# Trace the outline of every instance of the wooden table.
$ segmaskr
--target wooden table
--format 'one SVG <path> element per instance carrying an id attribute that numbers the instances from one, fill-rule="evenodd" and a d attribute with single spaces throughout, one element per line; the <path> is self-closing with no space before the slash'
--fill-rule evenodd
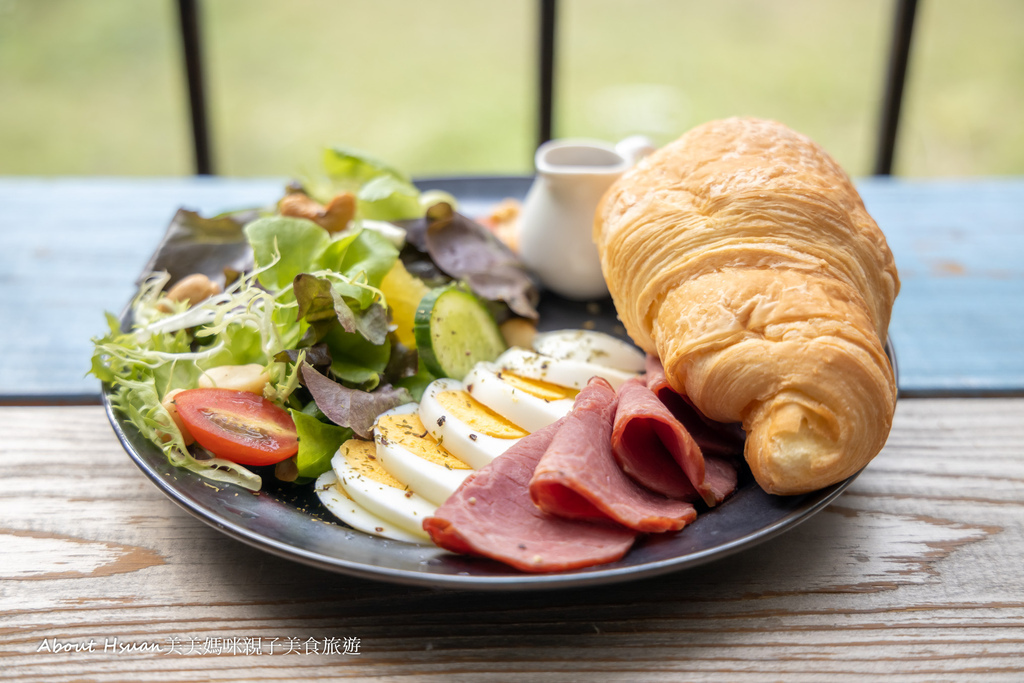
<path id="1" fill-rule="evenodd" d="M 60 339 L 98 333 L 102 308 L 117 309 L 163 224 L 128 207 L 143 181 L 34 181 L 0 180 L 0 248 L 5 303 L 4 373 L 19 372 L 20 386 L 0 385 L 0 625 L 0 678 L 30 681 L 348 679 L 466 681 L 764 681 L 861 681 L 875 676 L 911 681 L 1024 681 L 1024 360 L 1017 335 L 1024 319 L 1021 258 L 1024 247 L 1024 182 L 866 185 L 869 206 L 891 238 L 908 294 L 897 307 L 893 333 L 905 374 L 893 430 L 885 450 L 849 489 L 824 512 L 776 539 L 710 565 L 637 582 L 596 588 L 514 594 L 438 591 L 379 583 L 310 569 L 250 548 L 193 519 L 160 494 L 126 457 L 98 405 L 65 405 L 94 401 L 94 390 L 69 380 L 31 382 L 62 362 Z M 211 211 L 227 185 L 257 200 L 278 185 L 262 181 L 151 181 L 153 202 L 192 198 Z M 76 252 L 89 279 L 71 290 L 31 288 L 32 262 L 72 264 Z M 77 183 L 93 190 L 39 209 L 24 224 L 30 233 L 12 231 L 12 206 L 56 187 L 66 199 Z M 95 218 L 67 228 L 72 217 L 94 215 L 96 195 L 119 207 L 106 242 Z M 61 306 L 96 321 L 87 330 L 45 322 Z M 13 355 L 30 333 L 50 350 Z M 32 246 L 32 228 L 55 231 L 43 246 Z M 1004 237 L 969 231 L 971 221 L 983 222 Z M 93 225 L 94 242 L 77 233 Z M 130 225 L 154 223 L 144 235 Z"/>
<path id="2" fill-rule="evenodd" d="M 553 593 L 476 594 L 403 587 L 336 575 L 294 564 L 233 541 L 179 510 L 127 460 L 98 407 L 0 407 L 0 539 L 4 547 L 0 568 L 0 678 L 31 681 L 306 679 L 337 677 L 451 681 L 662 681 L 707 680 L 861 681 L 875 675 L 916 681 L 1021 680 L 1024 673 L 1024 456 L 1024 399 L 910 399 L 901 401 L 887 448 L 841 498 L 821 514 L 781 537 L 715 564 L 634 583 Z M 358 644 L 358 654 L 305 654 L 306 642 L 322 648 L 332 638 Z M 59 645 L 95 641 L 97 652 L 49 652 L 51 638 Z M 159 651 L 102 652 L 116 644 Z M 244 655 L 246 642 L 262 644 L 264 655 Z M 291 637 L 299 651 L 286 654 Z"/>

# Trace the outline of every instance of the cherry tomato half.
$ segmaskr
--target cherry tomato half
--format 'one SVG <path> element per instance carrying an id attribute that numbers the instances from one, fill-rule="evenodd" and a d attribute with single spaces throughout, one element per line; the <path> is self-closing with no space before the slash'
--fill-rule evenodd
<path id="1" fill-rule="evenodd" d="M 214 388 L 184 390 L 174 397 L 174 403 L 181 418 L 196 441 L 217 456 L 239 464 L 259 466 L 274 464 L 295 455 L 298 449 L 298 439 L 294 422 L 287 412 L 259 395 L 251 392 Z"/>

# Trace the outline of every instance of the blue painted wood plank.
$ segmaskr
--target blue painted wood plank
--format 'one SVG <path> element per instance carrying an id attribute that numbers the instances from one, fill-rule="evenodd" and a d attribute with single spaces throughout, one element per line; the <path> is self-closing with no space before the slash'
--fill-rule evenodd
<path id="1" fill-rule="evenodd" d="M 0 397 L 89 397 L 99 392 L 96 380 L 83 377 L 91 351 L 89 338 L 103 331 L 102 311 L 119 311 L 132 295 L 134 281 L 176 209 L 182 206 L 210 214 L 230 209 L 271 204 L 280 196 L 283 180 L 214 178 L 130 179 L 114 178 L 54 179 L 0 178 L 0 314 L 5 322 L 0 328 Z M 870 180 L 858 183 L 869 210 L 887 234 L 904 285 L 895 307 L 890 333 L 897 349 L 903 394 L 1002 392 L 1024 392 L 1024 355 L 1019 341 L 1024 333 L 1024 179 L 965 181 Z M 486 196 L 487 184 L 469 180 L 459 186 L 472 196 Z M 489 199 L 479 199 L 464 208 L 470 213 L 482 212 Z M 521 194 L 527 183 L 518 182 L 515 194 Z"/>
<path id="2" fill-rule="evenodd" d="M 98 396 L 99 382 L 85 375 L 91 354 L 90 338 L 104 332 L 103 311 L 119 312 L 131 298 L 137 276 L 158 243 L 175 211 L 182 205 L 211 214 L 234 208 L 271 204 L 282 194 L 283 180 L 237 180 L 216 178 L 146 179 L 31 179 L 1 178 L 0 183 L 0 315 L 5 322 L 0 328 L 0 396 Z"/>
<path id="3" fill-rule="evenodd" d="M 899 360 L 901 390 L 909 395 L 945 393 L 958 394 L 1024 391 L 1024 238 L 1024 180 L 914 181 L 891 179 L 871 179 L 858 184 L 866 206 L 886 234 L 901 277 L 902 289 L 894 308 L 890 332 Z"/>

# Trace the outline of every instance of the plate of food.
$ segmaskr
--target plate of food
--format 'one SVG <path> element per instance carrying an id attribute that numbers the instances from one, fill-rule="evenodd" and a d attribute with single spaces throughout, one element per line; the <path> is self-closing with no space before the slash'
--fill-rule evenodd
<path id="1" fill-rule="evenodd" d="M 228 535 L 275 555 L 328 570 L 378 580 L 451 589 L 512 590 L 597 585 L 651 576 L 717 560 L 794 528 L 837 498 L 885 442 L 895 399 L 895 361 L 884 334 L 897 284 L 886 245 L 845 176 L 812 142 L 772 123 L 733 120 L 698 129 L 651 156 L 616 182 L 598 211 L 595 235 L 612 298 L 578 303 L 543 290 L 504 241 L 530 178 L 455 178 L 413 182 L 398 170 L 349 149 L 327 150 L 324 173 L 295 182 L 275 207 L 207 217 L 180 210 L 139 281 L 139 292 L 121 317 L 108 315 L 109 332 L 94 340 L 93 373 L 104 381 L 103 400 L 114 431 L 131 458 L 162 492 L 190 513 Z M 648 185 L 668 168 L 706 167 L 693 149 L 719 162 L 719 187 L 702 198 L 689 186 L 677 195 Z M 665 230 L 666 221 L 713 215 L 693 201 L 723 202 L 714 192 L 732 196 L 720 212 L 736 225 L 698 246 Z M 789 166 L 789 173 L 771 175 L 753 201 L 735 164 Z M 772 235 L 737 237 L 783 216 L 785 225 Z M 768 146 L 739 157 L 728 155 L 752 140 Z M 653 199 L 638 222 L 637 189 Z M 693 182 L 715 189 L 711 180 L 691 171 Z M 664 274 L 692 270 L 671 283 Z"/>

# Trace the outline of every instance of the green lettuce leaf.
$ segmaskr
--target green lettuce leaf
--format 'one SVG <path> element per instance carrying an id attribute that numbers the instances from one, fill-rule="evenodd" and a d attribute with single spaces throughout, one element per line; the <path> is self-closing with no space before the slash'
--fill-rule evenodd
<path id="1" fill-rule="evenodd" d="M 350 148 L 333 147 L 325 150 L 323 157 L 324 176 L 313 175 L 302 178 L 302 188 L 314 199 L 326 205 L 339 192 L 353 192 L 357 198 L 357 210 L 356 217 L 388 221 L 422 217 L 427 205 L 422 202 L 420 192 L 405 173 L 370 155 Z M 437 195 L 431 195 L 435 202 Z"/>
<path id="2" fill-rule="evenodd" d="M 220 352 L 199 364 L 202 369 L 206 369 L 226 365 L 243 365 L 253 363 L 266 364 L 267 360 L 262 347 L 262 336 L 259 329 L 248 325 L 235 323 L 227 325 L 222 331 L 204 340 L 208 345 L 218 345 L 222 347 Z"/>
<path id="3" fill-rule="evenodd" d="M 335 282 L 335 289 L 344 296 L 357 301 L 359 309 L 366 309 L 372 304 L 378 295 L 377 289 L 385 276 L 392 268 L 398 259 L 399 251 L 387 238 L 372 230 L 358 230 L 331 243 L 317 261 L 317 266 L 323 270 L 330 270 L 338 273 L 348 280 L 365 286 Z"/>
<path id="4" fill-rule="evenodd" d="M 359 280 L 361 275 L 370 286 L 378 287 L 386 274 L 391 270 L 398 258 L 400 252 L 387 238 L 372 230 L 361 230 L 349 244 L 341 259 L 329 267 L 350 279 Z"/>
<path id="5" fill-rule="evenodd" d="M 357 217 L 385 221 L 412 219 L 423 215 L 425 210 L 420 201 L 420 191 L 410 182 L 390 176 L 380 176 L 367 183 L 357 192 Z"/>
<path id="6" fill-rule="evenodd" d="M 429 372 L 420 358 L 418 361 L 418 368 L 416 374 L 398 379 L 393 382 L 394 386 L 406 389 L 410 394 L 414 401 L 420 401 L 427 386 L 437 378 Z"/>
<path id="7" fill-rule="evenodd" d="M 295 457 L 295 462 L 299 477 L 314 478 L 331 469 L 331 460 L 341 444 L 353 437 L 353 431 L 347 428 L 325 423 L 302 411 L 290 410 L 299 438 L 299 450 Z"/>
<path id="8" fill-rule="evenodd" d="M 343 232 L 328 245 L 316 260 L 314 265 L 316 270 L 332 270 L 337 272 L 341 272 L 341 266 L 345 259 L 347 251 L 352 243 L 359 237 L 360 230 L 354 230 L 349 232 Z"/>
<path id="9" fill-rule="evenodd" d="M 408 182 L 409 178 L 404 172 L 364 152 L 351 148 L 339 146 L 335 146 L 325 150 L 323 157 L 323 164 L 325 172 L 334 180 L 339 183 L 350 183 L 349 189 L 356 188 L 378 177 L 390 177 Z"/>
<path id="10" fill-rule="evenodd" d="M 337 378 L 350 384 L 359 386 L 370 391 L 380 383 L 380 376 L 385 372 L 390 356 L 391 348 L 389 344 L 375 345 L 360 334 L 345 332 L 339 325 L 332 328 L 323 339 L 332 355 L 331 371 Z"/>
<path id="11" fill-rule="evenodd" d="M 257 268 L 263 268 L 258 277 L 259 283 L 270 290 L 280 290 L 290 285 L 296 276 L 309 270 L 331 243 L 330 235 L 320 226 L 306 219 L 280 216 L 257 219 L 245 227 L 245 233 L 252 247 Z"/>
<path id="12" fill-rule="evenodd" d="M 350 385 L 357 386 L 364 390 L 371 391 L 380 384 L 380 373 L 372 368 L 345 360 L 340 359 L 332 362 L 330 369 L 332 374 L 340 380 Z"/>
<path id="13" fill-rule="evenodd" d="M 322 172 L 318 174 L 305 174 L 301 179 L 301 187 L 309 196 L 323 204 L 327 203 L 340 192 L 348 192 L 357 193 L 361 187 L 379 177 L 389 177 L 406 183 L 410 180 L 405 173 L 374 157 L 356 149 L 336 146 L 324 150 L 322 157 Z"/>
<path id="14" fill-rule="evenodd" d="M 311 346 L 321 341 L 337 322 L 345 332 L 360 334 L 373 345 L 380 345 L 385 343 L 388 331 L 387 312 L 381 304 L 373 303 L 365 310 L 353 309 L 345 297 L 340 294 L 330 280 L 303 273 L 294 279 L 293 289 L 298 305 L 298 319 L 306 321 L 309 325 L 307 333 L 303 338 L 302 343 Z"/>

